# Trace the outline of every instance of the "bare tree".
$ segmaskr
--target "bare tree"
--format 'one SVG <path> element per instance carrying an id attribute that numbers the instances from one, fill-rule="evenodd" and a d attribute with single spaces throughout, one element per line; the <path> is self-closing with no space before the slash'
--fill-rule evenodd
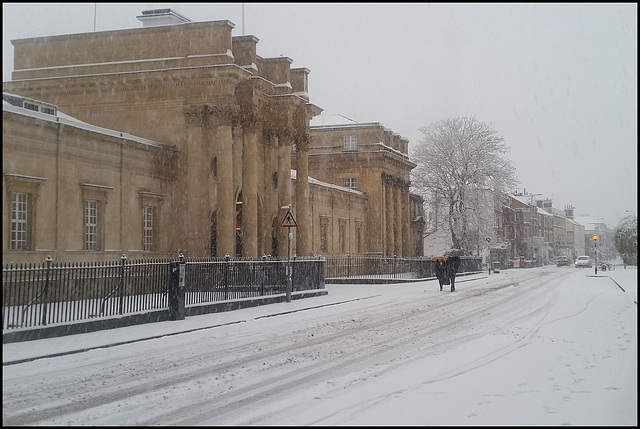
<path id="1" fill-rule="evenodd" d="M 411 171 L 411 180 L 413 191 L 424 198 L 428 208 L 432 209 L 436 219 L 427 219 L 426 235 L 433 234 L 443 227 L 443 223 L 438 221 L 438 214 L 443 214 L 446 220 L 445 227 L 450 231 L 452 247 L 470 251 L 480 237 L 491 235 L 494 218 L 494 202 L 497 196 L 508 192 L 517 186 L 516 170 L 505 156 L 508 151 L 502 136 L 498 135 L 491 125 L 477 121 L 474 117 L 458 117 L 441 120 L 419 130 L 425 135 L 412 150 L 412 160 L 418 165 Z"/>

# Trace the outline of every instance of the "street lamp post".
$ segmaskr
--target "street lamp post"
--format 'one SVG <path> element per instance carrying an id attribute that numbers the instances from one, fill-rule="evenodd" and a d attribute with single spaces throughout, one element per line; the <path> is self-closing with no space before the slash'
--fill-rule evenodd
<path id="1" fill-rule="evenodd" d="M 597 276 L 597 243 L 598 235 L 593 234 L 594 246 L 594 255 L 595 265 L 594 263 L 595 269 L 595 273 Z"/>

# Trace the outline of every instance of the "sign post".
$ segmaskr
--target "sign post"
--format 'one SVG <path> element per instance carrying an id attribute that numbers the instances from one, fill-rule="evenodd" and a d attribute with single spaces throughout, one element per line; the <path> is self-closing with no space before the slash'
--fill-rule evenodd
<path id="1" fill-rule="evenodd" d="M 288 237 L 288 247 L 287 270 L 287 281 L 286 298 L 286 302 L 291 302 L 292 286 L 292 278 L 291 255 L 291 243 L 293 234 L 289 228 Z M 288 228 L 297 227 L 297 223 L 291 212 L 290 206 L 287 207 L 287 212 L 282 222 L 281 226 Z"/>

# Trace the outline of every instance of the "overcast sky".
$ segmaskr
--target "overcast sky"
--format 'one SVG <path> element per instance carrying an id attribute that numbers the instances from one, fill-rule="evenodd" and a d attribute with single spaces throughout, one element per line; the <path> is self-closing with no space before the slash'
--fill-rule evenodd
<path id="1" fill-rule="evenodd" d="M 287 56 L 293 60 L 292 67 L 309 68 L 309 100 L 329 114 L 341 114 L 360 122 L 378 122 L 410 141 L 410 148 L 421 138 L 420 128 L 448 117 L 471 116 L 490 124 L 505 140 L 522 189 L 553 199 L 556 208 L 574 205 L 576 215 L 588 214 L 613 227 L 630 211 L 637 215 L 637 4 L 449 4 L 383 4 L 195 3 L 79 3 L 21 4 L 3 3 L 3 81 L 10 81 L 13 68 L 12 39 L 142 27 L 136 18 L 143 10 L 169 7 L 194 21 L 229 20 L 235 24 L 233 35 L 251 34 L 258 38 L 257 54 L 263 57 Z"/>

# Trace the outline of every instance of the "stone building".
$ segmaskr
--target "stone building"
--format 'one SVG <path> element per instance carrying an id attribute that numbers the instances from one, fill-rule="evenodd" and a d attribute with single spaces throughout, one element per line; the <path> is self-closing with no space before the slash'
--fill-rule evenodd
<path id="1" fill-rule="evenodd" d="M 143 28 L 15 40 L 13 80 L 3 83 L 3 93 L 22 108 L 3 102 L 3 261 L 43 260 L 50 253 L 54 259 L 113 259 L 115 253 L 136 256 L 173 255 L 180 251 L 189 256 L 286 256 L 289 249 L 296 255 L 382 252 L 399 254 L 412 255 L 411 220 L 410 212 L 420 213 L 419 200 L 414 199 L 411 208 L 408 193 L 387 191 L 408 186 L 402 169 L 412 168 L 405 153 L 383 158 L 393 166 L 377 168 L 380 187 L 385 179 L 385 190 L 373 191 L 362 177 L 364 189 L 333 182 L 330 176 L 310 177 L 311 169 L 322 163 L 314 145 L 310 122 L 322 110 L 309 102 L 307 68 L 293 68 L 289 57 L 263 58 L 256 54 L 257 37 L 231 35 L 234 24 L 228 21 L 191 22 L 167 9 L 142 13 Z M 383 192 L 398 202 L 398 213 L 379 212 Z M 297 220 L 297 228 L 281 227 L 287 205 Z M 26 218 L 22 226 L 16 226 L 15 216 Z M 10 238 L 18 232 L 24 233 L 20 241 Z M 59 111 L 82 122 L 66 120 Z"/>
<path id="2" fill-rule="evenodd" d="M 331 224 L 329 219 L 320 219 L 320 228 L 336 228 L 347 231 L 349 246 L 340 251 L 360 253 L 366 252 L 392 256 L 423 256 L 423 231 L 424 223 L 422 205 L 423 199 L 409 192 L 409 174 L 416 164 L 408 159 L 408 141 L 377 123 L 354 123 L 315 125 L 309 130 L 312 137 L 308 155 L 309 171 L 312 176 L 326 182 L 363 192 L 368 198 L 368 203 L 361 217 L 350 222 L 342 218 Z M 365 234 L 365 231 L 378 231 L 374 233 Z"/>

